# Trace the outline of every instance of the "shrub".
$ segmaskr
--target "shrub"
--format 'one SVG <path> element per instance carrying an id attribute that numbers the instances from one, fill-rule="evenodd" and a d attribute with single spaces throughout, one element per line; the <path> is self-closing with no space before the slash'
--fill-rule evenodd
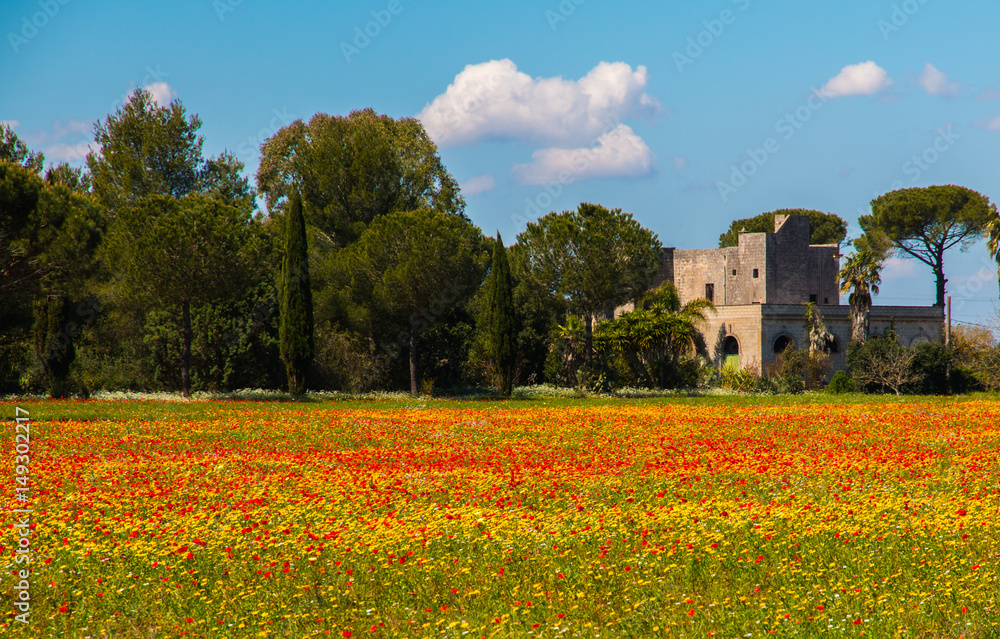
<path id="1" fill-rule="evenodd" d="M 826 388 L 827 391 L 836 394 L 840 394 L 854 392 L 854 384 L 845 371 L 841 370 L 835 373 Z"/>
<path id="2" fill-rule="evenodd" d="M 951 359 L 951 355 L 947 346 L 936 343 L 921 343 L 914 348 L 914 356 L 911 365 L 913 380 L 904 387 L 904 392 L 911 394 L 938 395 L 947 395 L 950 391 L 948 371 Z"/>
<path id="3" fill-rule="evenodd" d="M 868 393 L 880 393 L 893 392 L 899 395 L 902 388 L 916 380 L 912 368 L 912 362 L 915 356 L 915 349 L 904 346 L 892 336 L 879 338 L 875 337 L 870 338 L 863 343 L 854 342 L 848 347 L 847 359 L 849 374 L 854 381 L 858 390 Z"/>
<path id="4" fill-rule="evenodd" d="M 727 366 L 722 369 L 721 378 L 722 387 L 741 392 L 751 392 L 754 388 L 758 378 L 752 371 L 745 369 L 739 369 Z"/>

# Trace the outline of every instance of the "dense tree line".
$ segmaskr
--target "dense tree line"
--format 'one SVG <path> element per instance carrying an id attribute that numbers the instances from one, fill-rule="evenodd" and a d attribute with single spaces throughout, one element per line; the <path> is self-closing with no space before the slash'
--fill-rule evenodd
<path id="1" fill-rule="evenodd" d="M 650 291 L 661 257 L 659 238 L 623 211 L 585 202 L 574 210 L 551 213 L 528 225 L 511 247 L 485 235 L 466 218 L 464 199 L 421 124 L 413 118 L 394 119 L 367 109 L 344 116 L 321 114 L 289 124 L 264 141 L 254 187 L 231 152 L 205 158 L 198 116 L 188 114 L 179 100 L 160 107 L 141 89 L 94 129 L 97 147 L 84 167 L 49 166 L 5 125 L 0 132 L 0 393 L 49 391 L 54 397 L 100 389 L 223 391 L 250 387 L 360 391 L 404 388 L 416 393 L 437 387 L 493 386 L 506 397 L 515 385 L 546 382 L 602 389 L 624 385 L 661 388 L 696 385 L 715 375 L 699 331 L 713 307 L 706 299 L 683 304 L 670 283 Z M 985 234 L 995 257 L 1000 229 L 996 208 L 979 194 L 959 186 L 897 191 L 877 199 L 842 273 L 843 290 L 850 294 L 854 335 L 860 345 L 867 336 L 867 316 L 885 258 L 894 253 L 916 256 L 934 269 L 939 299 L 944 289 L 943 251 Z M 776 211 L 733 222 L 719 246 L 735 245 L 740 231 L 773 231 L 775 214 L 808 214 L 813 243 L 844 244 L 848 225 L 834 214 L 797 209 Z M 983 385 L 982 358 L 964 366 Z M 886 382 L 863 382 L 869 388 L 891 388 Z"/>

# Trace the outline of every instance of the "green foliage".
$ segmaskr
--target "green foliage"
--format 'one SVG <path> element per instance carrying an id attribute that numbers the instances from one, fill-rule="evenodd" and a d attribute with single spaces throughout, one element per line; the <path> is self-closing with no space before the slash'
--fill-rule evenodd
<path id="1" fill-rule="evenodd" d="M 496 373 L 497 390 L 502 397 L 510 397 L 513 388 L 517 354 L 517 330 L 510 268 L 502 238 L 498 232 L 494 246 L 491 271 L 484 285 L 487 291 L 488 302 L 484 319 L 489 327 L 490 356 Z"/>
<path id="2" fill-rule="evenodd" d="M 722 387 L 731 390 L 739 392 L 751 392 L 756 387 L 758 380 L 758 376 L 748 369 L 744 369 L 728 366 L 722 369 L 720 382 Z"/>
<path id="3" fill-rule="evenodd" d="M 660 243 L 655 234 L 644 228 L 629 215 L 618 209 L 611 210 L 599 205 L 584 203 L 575 211 L 551 213 L 528 225 L 525 231 L 518 235 L 518 244 L 522 246 L 529 275 L 551 295 L 563 298 L 571 311 L 584 318 L 587 332 L 587 358 L 591 355 L 592 319 L 601 314 L 608 315 L 619 305 L 639 298 L 648 288 L 661 263 Z"/>
<path id="4" fill-rule="evenodd" d="M 912 369 L 912 364 L 915 354 L 914 349 L 900 344 L 894 335 L 884 337 L 873 337 L 863 342 L 852 342 L 848 348 L 847 357 L 848 371 L 858 391 L 869 393 L 883 393 L 892 392 L 898 395 L 904 386 L 917 381 Z"/>
<path id="5" fill-rule="evenodd" d="M 827 391 L 834 394 L 842 394 L 854 392 L 855 390 L 853 382 L 845 371 L 839 369 L 833 376 L 826 388 Z"/>
<path id="6" fill-rule="evenodd" d="M 949 348 L 943 344 L 926 342 L 914 346 L 914 356 L 911 364 L 911 368 L 914 378 L 912 382 L 904 387 L 903 392 L 909 394 L 932 395 L 946 395 L 950 393 L 949 372 L 951 361 L 951 354 Z"/>
<path id="7" fill-rule="evenodd" d="M 41 173 L 44 161 L 44 155 L 39 152 L 32 152 L 22 140 L 17 136 L 12 127 L 3 122 L 0 126 L 0 162 L 9 162 L 20 166 L 35 174 Z"/>
<path id="8" fill-rule="evenodd" d="M 33 329 L 33 342 L 35 355 L 41 365 L 49 383 L 50 395 L 54 398 L 63 398 L 70 392 L 67 386 L 70 365 L 75 358 L 76 354 L 73 342 L 73 332 L 67 329 L 73 317 L 70 306 L 65 297 L 52 295 L 37 300 L 35 304 L 35 323 Z"/>
<path id="9" fill-rule="evenodd" d="M 870 310 L 872 303 L 872 294 L 878 294 L 881 281 L 880 272 L 883 266 L 886 255 L 883 251 L 862 248 L 855 251 L 846 261 L 839 274 L 842 293 L 850 293 L 849 300 L 851 311 L 852 340 L 863 341 L 868 338 Z"/>
<path id="10" fill-rule="evenodd" d="M 969 367 L 963 366 L 956 366 L 952 368 L 949 378 L 950 387 L 952 392 L 958 394 L 963 394 L 988 390 L 984 383 L 980 379 L 975 370 Z"/>
<path id="11" fill-rule="evenodd" d="M 411 393 L 417 395 L 419 388 L 417 337 L 456 304 L 464 303 L 481 284 L 487 256 L 483 249 L 484 242 L 480 230 L 461 217 L 429 209 L 389 214 L 375 219 L 356 243 L 337 253 L 338 269 L 348 275 L 345 292 L 354 306 L 355 324 L 368 327 L 373 337 L 377 331 L 385 336 L 383 346 L 396 352 L 404 345 L 401 340 L 391 341 L 402 330 L 409 336 Z"/>
<path id="12" fill-rule="evenodd" d="M 872 200 L 872 214 L 859 217 L 859 224 L 868 237 L 882 238 L 892 246 L 898 254 L 915 258 L 931 267 L 936 277 L 936 305 L 945 306 L 944 254 L 947 249 L 957 246 L 964 250 L 987 232 L 992 217 L 997 211 L 984 195 L 964 187 L 948 185 L 896 190 Z"/>
<path id="13" fill-rule="evenodd" d="M 835 342 L 834 337 L 826 328 L 823 316 L 817 305 L 811 301 L 803 304 L 806 308 L 804 315 L 805 321 L 805 329 L 809 342 L 808 349 L 810 353 L 831 353 Z"/>
<path id="14" fill-rule="evenodd" d="M 390 213 L 426 209 L 461 215 L 465 205 L 456 182 L 443 166 L 434 143 L 430 140 L 419 121 L 413 118 L 394 119 L 365 108 L 346 117 L 315 114 L 307 124 L 298 120 L 281 129 L 262 144 L 257 183 L 270 211 L 277 211 L 296 188 L 301 190 L 307 219 L 331 247 L 345 247 L 357 240 L 374 219 Z"/>
<path id="15" fill-rule="evenodd" d="M 582 320 L 578 316 L 568 315 L 564 324 L 554 326 L 550 335 L 550 345 L 545 364 L 545 378 L 549 383 L 560 386 L 576 386 L 578 382 L 578 372 L 585 363 L 585 351 L 586 329 Z"/>
<path id="16" fill-rule="evenodd" d="M 32 248 L 24 235 L 31 231 L 30 219 L 36 208 L 43 189 L 43 182 L 34 172 L 19 165 L 6 161 L 0 161 L 0 292 L 7 298 L 17 293 L 22 293 L 30 288 L 30 283 L 38 274 L 33 263 Z"/>
<path id="17" fill-rule="evenodd" d="M 1000 390 L 1000 347 L 997 343 L 996 335 L 988 329 L 975 327 L 955 326 L 952 331 L 953 385 L 954 392 L 966 392 L 970 390 Z"/>
<path id="18" fill-rule="evenodd" d="M 339 389 L 352 393 L 369 392 L 381 387 L 386 383 L 386 360 L 379 358 L 371 341 L 363 339 L 360 335 L 325 324 L 316 325 L 315 345 L 316 349 L 311 376 L 315 387 L 330 389 Z"/>
<path id="19" fill-rule="evenodd" d="M 101 149 L 88 155 L 87 162 L 92 178 L 94 192 L 102 204 L 114 214 L 125 208 L 137 206 L 142 199 L 157 195 L 181 198 L 195 191 L 202 166 L 202 138 L 196 134 L 202 123 L 196 114 L 188 118 L 180 101 L 175 100 L 167 107 L 159 107 L 150 93 L 144 89 L 137 89 L 128 101 L 102 123 L 95 125 L 95 140 Z"/>
<path id="20" fill-rule="evenodd" d="M 123 209 L 110 229 L 105 245 L 105 256 L 114 276 L 112 287 L 114 294 L 145 308 L 176 313 L 181 322 L 182 355 L 181 360 L 182 385 L 185 393 L 190 393 L 191 308 L 201 304 L 218 303 L 238 296 L 258 281 L 262 268 L 265 245 L 259 222 L 237 209 L 209 196 L 194 194 L 178 200 L 168 196 L 153 196 L 139 201 L 136 206 Z"/>
<path id="21" fill-rule="evenodd" d="M 794 345 L 789 345 L 768 365 L 762 378 L 767 378 L 773 383 L 773 391 L 779 393 L 796 393 L 821 387 L 825 382 L 832 366 L 829 354 L 823 351 L 797 349 Z"/>
<path id="22" fill-rule="evenodd" d="M 92 184 L 90 175 L 82 169 L 73 167 L 64 162 L 57 165 L 51 166 L 45 171 L 44 180 L 48 185 L 60 185 L 65 187 L 76 193 L 87 193 L 91 191 Z"/>
<path id="23" fill-rule="evenodd" d="M 613 320 L 600 323 L 595 333 L 595 346 L 599 352 L 619 352 L 640 382 L 650 388 L 672 388 L 697 385 L 697 374 L 687 362 L 694 360 L 681 358 L 694 355 L 694 348 L 699 336 L 698 326 L 706 321 L 706 313 L 714 311 L 714 305 L 706 299 L 696 299 L 681 308 L 679 296 L 672 282 L 664 282 L 661 286 L 647 293 L 641 301 L 639 308 L 622 314 Z"/>
<path id="24" fill-rule="evenodd" d="M 795 209 L 781 209 L 773 212 L 763 213 L 755 217 L 735 220 L 727 231 L 719 237 L 719 248 L 734 247 L 738 245 L 739 233 L 745 228 L 747 232 L 756 233 L 772 233 L 776 230 L 774 220 L 776 215 L 805 215 L 809 217 L 810 225 L 810 243 L 815 245 L 824 244 L 835 244 L 839 246 L 846 238 L 847 230 L 847 223 L 837 215 L 813 210 Z"/>
<path id="25" fill-rule="evenodd" d="M 991 210 L 985 230 L 987 242 L 987 249 L 990 256 L 997 262 L 997 273 L 998 283 L 1000 283 L 1000 212 L 997 211 L 997 207 L 994 205 Z"/>
<path id="26" fill-rule="evenodd" d="M 286 368 L 289 394 L 301 396 L 306 390 L 306 378 L 314 353 L 314 331 L 312 299 L 305 223 L 300 196 L 294 192 L 286 221 L 285 242 L 281 276 L 281 298 L 279 335 L 281 356 Z"/>
<path id="27" fill-rule="evenodd" d="M 530 264 L 523 246 L 515 243 L 507 252 L 515 285 L 513 290 L 515 311 L 517 318 L 518 333 L 516 342 L 518 346 L 518 370 L 516 377 L 519 384 L 532 384 L 542 381 L 555 383 L 554 378 L 548 377 L 545 371 L 550 349 L 550 334 L 567 315 L 567 306 L 565 300 L 551 295 L 530 272 Z"/>

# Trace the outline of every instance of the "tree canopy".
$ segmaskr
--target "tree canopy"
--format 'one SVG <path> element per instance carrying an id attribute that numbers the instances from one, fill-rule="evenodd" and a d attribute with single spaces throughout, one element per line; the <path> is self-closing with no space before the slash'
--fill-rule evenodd
<path id="1" fill-rule="evenodd" d="M 735 220 L 727 231 L 720 236 L 718 248 L 734 247 L 738 245 L 739 233 L 745 228 L 747 232 L 756 233 L 762 232 L 773 233 L 775 229 L 774 220 L 776 215 L 804 215 L 809 217 L 810 227 L 810 243 L 814 245 L 829 244 L 840 245 L 846 237 L 847 231 L 847 223 L 837 215 L 814 210 L 796 209 L 782 209 L 771 212 L 765 213 L 749 218 Z"/>
<path id="2" fill-rule="evenodd" d="M 482 233 L 464 218 L 429 209 L 421 209 L 414 211 L 392 213 L 375 219 L 355 243 L 340 253 L 339 261 L 351 274 L 351 296 L 364 305 L 371 318 L 378 317 L 381 322 L 394 320 L 406 328 L 409 338 L 411 392 L 417 395 L 419 378 L 417 367 L 417 342 L 419 335 L 452 306 L 481 285 L 485 259 Z"/>
<path id="3" fill-rule="evenodd" d="M 661 265 L 660 243 L 656 235 L 643 227 L 628 213 L 594 204 L 582 203 L 576 211 L 553 212 L 532 223 L 516 239 L 522 248 L 529 272 L 551 294 L 565 299 L 571 311 L 584 317 L 587 331 L 587 358 L 591 356 L 593 318 L 600 314 L 608 314 L 625 302 L 637 300 L 645 293 Z"/>
<path id="4" fill-rule="evenodd" d="M 944 252 L 957 245 L 963 251 L 987 232 L 991 217 L 996 215 L 996 209 L 984 195 L 965 187 L 947 185 L 896 190 L 872 200 L 872 214 L 859 217 L 859 224 L 867 236 L 884 238 L 898 254 L 918 259 L 932 268 L 936 279 L 936 306 L 945 306 L 946 280 L 944 272 Z"/>
<path id="5" fill-rule="evenodd" d="M 456 182 L 444 167 L 435 147 L 419 121 L 413 118 L 394 119 L 367 108 L 342 117 L 316 113 L 306 124 L 300 119 L 284 127 L 262 144 L 257 182 L 269 210 L 274 211 L 283 205 L 293 188 L 301 188 L 307 221 L 318 230 L 333 247 L 343 247 L 358 239 L 372 220 L 388 213 L 424 209 L 462 215 L 465 205 Z"/>
<path id="6" fill-rule="evenodd" d="M 179 199 L 162 195 L 150 196 L 123 210 L 110 229 L 106 243 L 106 256 L 115 276 L 115 287 L 120 295 L 137 300 L 146 307 L 177 314 L 181 320 L 183 345 L 181 368 L 185 396 L 190 392 L 191 307 L 196 304 L 219 301 L 242 289 L 244 280 L 256 270 L 253 263 L 259 260 L 263 245 L 263 237 L 259 222 L 239 209 L 204 194 L 192 194 Z"/>
<path id="7" fill-rule="evenodd" d="M 16 134 L 10 125 L 3 122 L 0 126 L 0 160 L 15 163 L 36 174 L 42 171 L 45 156 L 40 152 L 32 152 L 28 147 Z"/>

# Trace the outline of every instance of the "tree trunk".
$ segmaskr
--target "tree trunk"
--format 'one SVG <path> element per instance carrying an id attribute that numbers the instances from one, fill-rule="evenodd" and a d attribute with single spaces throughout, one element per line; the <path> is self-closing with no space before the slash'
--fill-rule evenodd
<path id="1" fill-rule="evenodd" d="M 417 353 L 417 331 L 419 319 L 419 315 L 415 310 L 410 317 L 410 351 L 409 355 L 411 386 L 411 394 L 416 397 L 419 391 L 418 386 Z"/>
<path id="2" fill-rule="evenodd" d="M 936 279 L 936 306 L 943 308 L 945 304 L 946 282 L 943 269 L 943 261 L 940 257 L 933 268 Z"/>
<path id="3" fill-rule="evenodd" d="M 192 334 L 190 312 L 190 305 L 188 300 L 182 301 L 182 358 L 181 367 L 183 394 L 185 398 L 190 398 L 190 370 L 191 348 Z"/>
<path id="4" fill-rule="evenodd" d="M 591 363 L 593 352 L 593 316 L 589 313 L 584 317 L 585 325 L 585 360 L 588 365 Z"/>

